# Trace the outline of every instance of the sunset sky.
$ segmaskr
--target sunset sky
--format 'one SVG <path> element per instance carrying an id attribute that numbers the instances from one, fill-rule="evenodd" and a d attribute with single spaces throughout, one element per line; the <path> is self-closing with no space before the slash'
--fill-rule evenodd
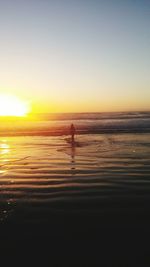
<path id="1" fill-rule="evenodd" d="M 144 0 L 41 0 L 0 0 L 0 94 L 6 93 L 15 95 L 29 102 L 32 107 L 32 112 L 75 112 L 141 110 L 150 110 L 150 104 L 150 0 Z"/>

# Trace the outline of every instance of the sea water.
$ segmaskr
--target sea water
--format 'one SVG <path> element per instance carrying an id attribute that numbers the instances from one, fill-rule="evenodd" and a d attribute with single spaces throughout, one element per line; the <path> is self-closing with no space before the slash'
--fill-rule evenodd
<path id="1" fill-rule="evenodd" d="M 133 113 L 102 113 L 62 114 L 48 115 L 42 114 L 37 116 L 35 120 L 26 121 L 1 123 L 0 142 L 0 220 L 3 222 L 7 221 L 40 222 L 45 222 L 51 219 L 51 213 L 63 214 L 68 213 L 81 214 L 103 214 L 104 212 L 118 209 L 119 203 L 123 203 L 121 208 L 128 209 L 132 214 L 137 208 L 142 210 L 144 205 L 149 203 L 150 183 L 150 112 L 135 112 Z M 76 139 L 77 145 L 73 146 L 68 142 L 70 123 L 74 123 L 76 130 Z"/>

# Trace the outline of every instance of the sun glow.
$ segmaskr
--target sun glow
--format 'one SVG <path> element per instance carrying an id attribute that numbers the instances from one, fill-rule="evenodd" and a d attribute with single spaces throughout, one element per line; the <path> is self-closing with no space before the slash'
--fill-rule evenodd
<path id="1" fill-rule="evenodd" d="M 29 109 L 28 104 L 24 101 L 15 96 L 11 95 L 0 95 L 0 116 L 17 116 L 19 117 L 24 116 L 28 113 Z"/>

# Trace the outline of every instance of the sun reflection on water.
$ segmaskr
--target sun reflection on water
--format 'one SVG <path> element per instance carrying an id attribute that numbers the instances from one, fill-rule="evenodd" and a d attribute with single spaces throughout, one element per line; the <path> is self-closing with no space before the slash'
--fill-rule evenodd
<path id="1" fill-rule="evenodd" d="M 9 153 L 9 147 L 5 147 L 1 152 L 1 154 L 5 154 Z"/>
<path id="2" fill-rule="evenodd" d="M 2 139 L 0 145 L 0 178 L 6 174 L 8 170 L 8 165 L 10 160 L 9 159 L 9 155 L 11 151 L 10 145 L 8 144 L 7 140 Z M 12 201 L 9 199 L 3 199 L 3 194 L 5 191 L 5 185 L 6 181 L 0 181 L 0 193 L 1 191 L 0 200 L 0 221 L 3 221 L 7 219 L 10 214 L 13 210 L 11 205 Z M 8 181 L 7 182 L 8 184 Z"/>
<path id="3" fill-rule="evenodd" d="M 0 145 L 0 154 L 8 154 L 10 151 L 10 146 L 7 142 L 6 140 L 2 140 L 2 143 Z"/>

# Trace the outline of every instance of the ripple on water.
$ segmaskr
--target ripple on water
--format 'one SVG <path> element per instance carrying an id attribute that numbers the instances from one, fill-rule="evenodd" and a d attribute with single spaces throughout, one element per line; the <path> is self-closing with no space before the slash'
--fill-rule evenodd
<path id="1" fill-rule="evenodd" d="M 69 147 L 64 138 L 59 139 L 58 137 L 52 138 L 37 137 L 17 138 L 10 138 L 4 142 L 9 144 L 9 151 L 0 154 L 0 220 L 3 221 L 10 218 L 15 209 L 24 205 L 27 207 L 29 203 L 41 205 L 43 210 L 45 206 L 50 209 L 55 202 L 59 206 L 63 203 L 79 203 L 84 208 L 89 206 L 89 211 L 95 204 L 95 209 L 100 210 L 101 201 L 111 201 L 122 198 L 148 198 L 150 189 L 150 147 L 148 144 L 150 139 L 148 135 L 144 137 L 139 135 L 134 139 L 133 135 L 96 135 L 79 136 L 78 141 L 82 145 L 74 148 Z M 35 206 L 31 205 L 30 209 L 33 215 L 35 214 Z M 6 149 L 6 146 L 2 145 L 1 150 Z M 90 203 L 95 203 L 90 207 Z M 2 140 L 0 142 L 4 143 Z"/>

